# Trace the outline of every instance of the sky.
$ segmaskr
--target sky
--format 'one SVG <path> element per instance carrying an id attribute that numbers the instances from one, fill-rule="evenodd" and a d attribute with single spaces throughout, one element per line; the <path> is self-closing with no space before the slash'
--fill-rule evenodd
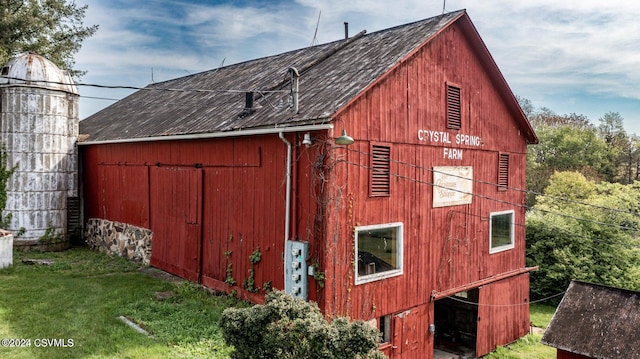
<path id="1" fill-rule="evenodd" d="M 175 0 L 75 0 L 78 5 L 88 5 L 84 25 L 99 24 L 99 29 L 93 37 L 86 39 L 76 57 L 76 69 L 88 72 L 78 82 L 83 84 L 139 87 L 233 64 L 344 38 L 344 22 L 348 22 L 350 36 L 364 30 L 369 33 L 461 9 L 466 10 L 514 94 L 531 101 L 536 110 L 547 108 L 560 115 L 574 113 L 587 116 L 595 125 L 607 112 L 617 112 L 623 119 L 628 134 L 640 134 L 640 2 L 625 0 L 520 0 L 516 1 L 494 0 L 291 0 L 229 0 L 225 1 Z M 130 94 L 132 90 L 80 86 L 80 119 L 84 118 Z"/>

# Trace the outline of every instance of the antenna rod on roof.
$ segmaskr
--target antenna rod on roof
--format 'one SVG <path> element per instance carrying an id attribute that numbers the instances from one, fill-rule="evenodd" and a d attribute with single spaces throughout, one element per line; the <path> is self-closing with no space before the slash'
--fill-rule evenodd
<path id="1" fill-rule="evenodd" d="M 350 38 L 349 37 L 348 32 L 348 22 L 344 22 L 345 40 L 346 39 Z"/>
<path id="2" fill-rule="evenodd" d="M 321 12 L 320 10 L 318 17 L 316 26 L 313 39 L 311 43 L 311 47 L 312 46 L 316 44 L 317 44 L 317 34 L 320 20 Z"/>
<path id="3" fill-rule="evenodd" d="M 443 5 L 442 14 L 444 14 L 446 10 L 445 11 L 446 5 L 446 0 L 443 0 Z"/>

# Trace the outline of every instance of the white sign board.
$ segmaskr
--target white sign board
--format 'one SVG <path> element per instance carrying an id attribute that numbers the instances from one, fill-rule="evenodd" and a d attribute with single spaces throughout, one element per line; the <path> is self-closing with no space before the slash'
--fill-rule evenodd
<path id="1" fill-rule="evenodd" d="M 473 166 L 433 166 L 433 208 L 466 204 L 471 204 L 473 195 Z"/>

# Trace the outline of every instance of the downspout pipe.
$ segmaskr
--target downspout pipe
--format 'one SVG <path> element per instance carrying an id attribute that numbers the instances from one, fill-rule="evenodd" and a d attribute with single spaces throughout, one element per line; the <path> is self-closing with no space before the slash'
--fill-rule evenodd
<path id="1" fill-rule="evenodd" d="M 292 169 L 292 145 L 285 137 L 283 132 L 279 132 L 279 137 L 287 146 L 286 171 L 286 177 L 285 212 L 285 233 L 284 237 L 285 243 L 285 249 L 286 247 L 286 242 L 289 238 L 290 222 L 291 221 L 290 214 L 291 205 Z"/>

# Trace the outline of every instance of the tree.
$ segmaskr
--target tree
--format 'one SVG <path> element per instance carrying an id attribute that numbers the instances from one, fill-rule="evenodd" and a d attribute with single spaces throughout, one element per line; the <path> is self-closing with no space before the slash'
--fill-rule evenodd
<path id="1" fill-rule="evenodd" d="M 533 105 L 531 101 L 528 99 L 516 95 L 515 97 L 527 119 L 531 120 L 535 113 L 535 110 Z"/>
<path id="2" fill-rule="evenodd" d="M 536 132 L 540 140 L 538 145 L 529 146 L 527 154 L 527 187 L 531 192 L 526 199 L 529 207 L 535 204 L 536 193 L 541 193 L 548 184 L 550 176 L 557 171 L 576 171 L 591 179 L 600 180 L 609 178 L 616 169 L 611 163 L 607 145 L 600 137 L 595 127 L 584 122 L 584 117 L 572 115 L 570 116 L 539 116 L 536 120 Z"/>
<path id="3" fill-rule="evenodd" d="M 83 26 L 83 21 L 87 6 L 78 7 L 73 1 L 61 0 L 0 0 L 0 64 L 5 64 L 15 54 L 23 52 L 34 52 L 50 60 L 63 69 L 68 70 L 75 78 L 85 73 L 74 69 L 74 55 L 79 51 L 82 41 L 91 36 L 97 31 L 99 25 Z"/>
<path id="4" fill-rule="evenodd" d="M 628 135 L 624 128 L 623 119 L 618 112 L 609 112 L 599 119 L 600 123 L 598 127 L 600 135 L 607 145 L 609 152 L 610 160 L 615 169 L 613 175 L 607 180 L 610 182 L 619 182 L 625 184 L 631 183 L 634 178 L 634 170 L 636 166 L 637 147 L 633 137 Z"/>
<path id="5" fill-rule="evenodd" d="M 558 172 L 552 175 L 544 196 L 539 197 L 536 204 L 529 213 L 526 220 L 526 260 L 528 266 L 540 266 L 539 270 L 531 273 L 531 288 L 532 296 L 537 299 L 557 294 L 560 288 L 566 288 L 572 279 L 581 280 L 636 290 L 640 289 L 640 211 L 640 181 L 627 185 L 603 182 L 599 183 L 589 180 L 578 172 Z"/>

